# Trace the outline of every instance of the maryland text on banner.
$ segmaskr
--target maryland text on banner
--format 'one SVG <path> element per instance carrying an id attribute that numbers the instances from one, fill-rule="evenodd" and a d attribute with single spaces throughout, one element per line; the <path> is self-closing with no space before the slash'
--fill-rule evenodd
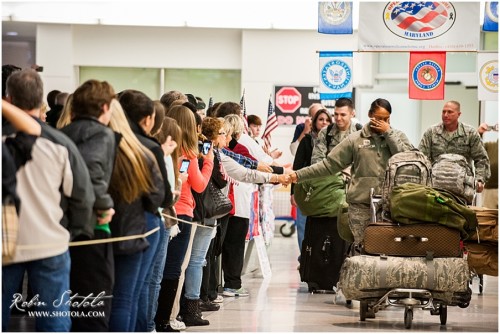
<path id="1" fill-rule="evenodd" d="M 475 51 L 479 49 L 480 30 L 479 23 L 480 2 L 360 2 L 359 21 L 359 50 L 364 51 L 437 51 L 448 50 Z"/>
<path id="2" fill-rule="evenodd" d="M 478 61 L 477 70 L 478 68 L 478 79 L 479 83 L 478 88 L 478 100 L 485 101 L 498 101 L 498 53 L 494 52 L 480 52 L 477 57 Z"/>

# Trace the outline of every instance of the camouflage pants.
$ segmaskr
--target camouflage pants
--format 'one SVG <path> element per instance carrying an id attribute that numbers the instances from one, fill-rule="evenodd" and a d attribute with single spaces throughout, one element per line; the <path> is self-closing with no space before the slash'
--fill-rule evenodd
<path id="1" fill-rule="evenodd" d="M 367 225 L 369 224 L 371 216 L 370 206 L 367 204 L 349 204 L 348 214 L 349 216 L 349 225 L 352 233 L 354 237 L 354 243 L 359 244 L 363 242 L 364 236 L 364 232 Z"/>

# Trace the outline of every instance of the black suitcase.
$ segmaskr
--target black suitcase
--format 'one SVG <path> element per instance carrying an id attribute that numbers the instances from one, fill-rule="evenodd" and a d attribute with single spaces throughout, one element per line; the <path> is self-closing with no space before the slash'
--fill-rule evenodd
<path id="1" fill-rule="evenodd" d="M 317 292 L 332 291 L 339 279 L 340 270 L 346 256 L 349 245 L 349 243 L 343 240 L 338 234 L 336 217 L 307 217 L 304 239 L 302 243 L 302 247 L 300 259 L 300 273 L 301 281 L 307 283 L 309 292 Z"/>

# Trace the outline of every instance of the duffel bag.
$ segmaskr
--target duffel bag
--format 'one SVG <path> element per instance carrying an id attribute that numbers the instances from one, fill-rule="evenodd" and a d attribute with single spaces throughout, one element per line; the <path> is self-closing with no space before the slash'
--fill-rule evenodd
<path id="1" fill-rule="evenodd" d="M 477 274 L 482 274 L 494 276 L 498 276 L 498 243 L 493 243 L 481 242 L 483 243 L 470 242 L 466 241 L 468 242 L 464 242 L 464 247 L 467 254 L 467 259 L 470 269 Z"/>
<path id="2" fill-rule="evenodd" d="M 481 241 L 498 242 L 498 209 L 490 209 L 481 207 L 471 206 L 470 208 L 475 211 L 478 222 L 478 230 L 470 234 L 469 240 L 474 241 Z"/>
<path id="3" fill-rule="evenodd" d="M 471 209 L 464 205 L 458 203 L 453 197 L 446 192 L 423 185 L 411 183 L 408 183 L 394 187 L 391 195 L 390 206 L 391 217 L 393 221 L 404 224 L 412 224 L 416 222 L 430 222 L 437 223 L 460 230 L 462 238 L 466 239 L 477 228 L 477 222 L 476 213 Z"/>

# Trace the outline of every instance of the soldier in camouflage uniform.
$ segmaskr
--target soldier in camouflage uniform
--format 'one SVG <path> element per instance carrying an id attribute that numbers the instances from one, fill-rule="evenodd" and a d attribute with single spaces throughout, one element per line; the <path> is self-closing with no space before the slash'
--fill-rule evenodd
<path id="1" fill-rule="evenodd" d="M 349 224 L 354 237 L 354 243 L 360 244 L 364 237 L 364 229 L 370 221 L 370 188 L 374 188 L 376 194 L 380 194 L 388 159 L 396 153 L 413 149 L 412 145 L 404 133 L 390 127 L 390 116 L 392 109 L 389 101 L 379 98 L 372 102 L 369 112 L 370 122 L 364 125 L 362 130 L 350 134 L 331 151 L 326 158 L 310 166 L 289 174 L 292 182 L 301 181 L 338 173 L 347 167 L 351 166 L 351 183 L 347 193 L 347 201 L 349 205 Z"/>
<path id="2" fill-rule="evenodd" d="M 460 103 L 456 101 L 449 101 L 445 103 L 442 112 L 442 123 L 432 126 L 426 130 L 419 145 L 419 150 L 423 152 L 433 163 L 440 154 L 449 153 L 459 154 L 465 157 L 473 170 L 475 169 L 476 182 L 476 190 L 478 193 L 482 192 L 485 182 L 490 178 L 490 166 L 489 159 L 478 131 L 473 127 L 458 121 L 461 114 L 460 109 Z"/>
<path id="3" fill-rule="evenodd" d="M 311 164 L 313 164 L 324 159 L 332 149 L 336 146 L 351 133 L 352 133 L 360 129 L 355 126 L 360 125 L 351 121 L 354 116 L 354 105 L 352 100 L 348 98 L 339 98 L 335 104 L 335 110 L 333 116 L 335 123 L 331 126 L 323 128 L 318 134 L 317 140 L 312 152 Z M 327 135 L 331 139 L 327 148 Z M 328 132 L 328 128 L 331 130 Z"/>

